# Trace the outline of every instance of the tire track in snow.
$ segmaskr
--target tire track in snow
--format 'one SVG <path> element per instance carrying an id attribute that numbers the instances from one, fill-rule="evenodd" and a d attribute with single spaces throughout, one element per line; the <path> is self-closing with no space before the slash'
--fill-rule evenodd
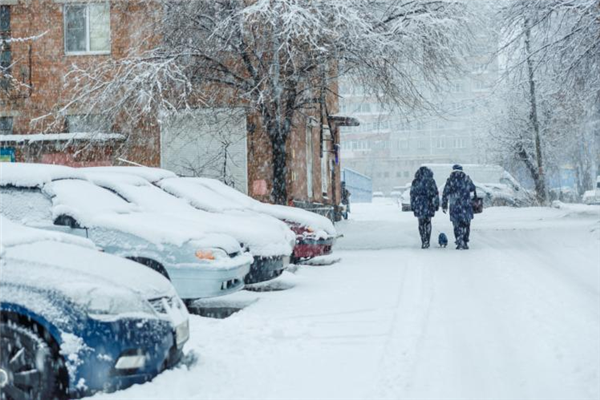
<path id="1" fill-rule="evenodd" d="M 409 257 L 405 257 L 405 262 L 401 285 L 397 298 L 393 315 L 388 327 L 387 339 L 383 347 L 378 367 L 380 379 L 372 393 L 364 397 L 397 399 L 399 394 L 411 386 L 412 380 L 418 360 L 422 341 L 426 334 L 433 296 L 432 276 L 429 265 L 416 265 Z"/>

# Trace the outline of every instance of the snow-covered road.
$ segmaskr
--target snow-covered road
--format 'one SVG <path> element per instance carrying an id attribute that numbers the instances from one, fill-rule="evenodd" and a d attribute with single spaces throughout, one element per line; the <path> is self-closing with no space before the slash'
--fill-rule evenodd
<path id="1" fill-rule="evenodd" d="M 191 316 L 192 337 L 185 350 L 197 360 L 161 375 L 152 382 L 99 398 L 324 399 L 404 398 L 423 399 L 599 399 L 600 393 L 600 207 L 573 206 L 561 209 L 488 209 L 474 221 L 470 251 L 457 251 L 452 247 L 421 250 L 414 217 L 409 213 L 401 213 L 393 203 L 354 205 L 352 219 L 337 225 L 345 237 L 338 242 L 336 253 L 343 261 L 328 267 L 302 267 L 281 277 L 277 285 L 286 290 L 267 292 L 241 292 L 221 301 L 250 305 L 228 319 L 220 320 Z M 440 213 L 434 220 L 434 232 L 452 232 L 447 216 Z"/>

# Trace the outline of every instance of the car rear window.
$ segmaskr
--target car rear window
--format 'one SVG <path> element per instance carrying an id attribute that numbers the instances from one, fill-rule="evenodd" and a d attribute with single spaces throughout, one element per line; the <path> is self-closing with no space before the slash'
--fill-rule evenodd
<path id="1" fill-rule="evenodd" d="M 43 222 L 48 223 L 52 221 L 52 214 L 51 210 L 52 204 L 51 200 L 38 188 L 26 188 L 11 186 L 0 186 L 0 213 L 13 221 L 25 224 Z"/>

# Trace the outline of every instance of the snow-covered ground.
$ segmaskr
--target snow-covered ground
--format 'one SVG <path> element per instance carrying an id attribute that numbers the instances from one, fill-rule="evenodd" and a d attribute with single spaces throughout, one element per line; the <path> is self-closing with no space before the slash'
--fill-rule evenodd
<path id="1" fill-rule="evenodd" d="M 249 305 L 224 321 L 192 315 L 187 364 L 162 374 L 152 382 L 98 398 L 117 399 L 209 398 L 214 399 L 361 399 L 365 398 L 456 399 L 599 399 L 600 388 L 600 206 L 565 206 L 561 208 L 487 209 L 473 221 L 471 251 L 457 251 L 452 247 L 421 250 L 414 216 L 400 211 L 394 203 L 383 200 L 373 204 L 354 204 L 351 219 L 336 226 L 346 236 L 337 243 L 336 253 L 343 261 L 327 267 L 304 266 L 279 278 L 276 287 L 287 290 L 267 292 L 241 292 L 216 302 Z M 448 216 L 439 213 L 433 221 L 435 237 L 442 230 L 452 238 Z"/>

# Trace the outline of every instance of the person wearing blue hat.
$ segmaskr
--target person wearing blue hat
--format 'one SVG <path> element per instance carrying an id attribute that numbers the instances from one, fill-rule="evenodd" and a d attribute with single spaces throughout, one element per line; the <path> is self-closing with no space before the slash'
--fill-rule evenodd
<path id="1" fill-rule="evenodd" d="M 471 221 L 474 217 L 471 196 L 472 191 L 477 198 L 475 186 L 470 177 L 466 175 L 461 165 L 455 164 L 444 188 L 442 199 L 442 210 L 445 214 L 450 209 L 450 218 L 453 223 L 457 249 L 462 250 L 470 249 L 468 245 L 470 238 L 470 227 Z"/>

